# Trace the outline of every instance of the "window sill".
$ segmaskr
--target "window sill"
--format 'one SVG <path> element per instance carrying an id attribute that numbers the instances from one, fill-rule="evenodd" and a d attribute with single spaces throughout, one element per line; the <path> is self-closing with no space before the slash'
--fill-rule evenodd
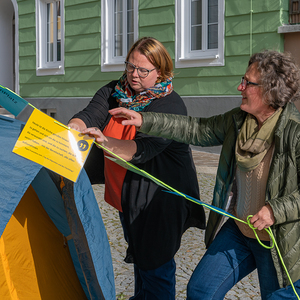
<path id="1" fill-rule="evenodd" d="M 60 67 L 38 68 L 36 70 L 36 75 L 39 76 L 57 75 L 64 75 L 64 68 L 62 66 L 58 66 Z"/>
<path id="2" fill-rule="evenodd" d="M 217 54 L 218 55 L 210 55 L 199 57 L 198 57 L 178 58 L 175 62 L 175 67 L 178 68 L 187 68 L 194 67 L 213 66 L 224 66 L 224 59 L 222 58 Z"/>
<path id="3" fill-rule="evenodd" d="M 120 71 L 124 71 L 124 62 L 120 63 L 102 63 L 101 66 L 101 71 L 104 72 L 109 72 Z"/>
<path id="4" fill-rule="evenodd" d="M 295 24 L 297 25 L 285 25 L 278 27 L 278 33 L 287 33 L 300 32 L 300 24 Z"/>

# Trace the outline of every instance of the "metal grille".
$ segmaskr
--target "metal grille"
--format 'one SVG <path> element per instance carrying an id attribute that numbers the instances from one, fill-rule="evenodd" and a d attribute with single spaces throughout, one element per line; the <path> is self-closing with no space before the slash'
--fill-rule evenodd
<path id="1" fill-rule="evenodd" d="M 289 23 L 292 24 L 296 24 L 300 23 L 300 0 L 290 0 L 289 3 Z"/>

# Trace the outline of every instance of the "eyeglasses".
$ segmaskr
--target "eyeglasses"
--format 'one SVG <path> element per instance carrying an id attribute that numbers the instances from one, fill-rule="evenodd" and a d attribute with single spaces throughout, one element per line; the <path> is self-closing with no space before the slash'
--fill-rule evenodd
<path id="1" fill-rule="evenodd" d="M 241 79 L 241 83 L 243 90 L 247 88 L 248 85 L 260 86 L 258 85 L 260 84 L 252 82 L 248 81 L 243 77 Z"/>
<path id="2" fill-rule="evenodd" d="M 147 77 L 149 74 L 151 72 L 157 68 L 154 68 L 150 70 L 145 68 L 139 67 L 137 67 L 131 63 L 127 61 L 123 62 L 125 63 L 125 68 L 128 73 L 133 73 L 136 68 L 137 71 L 139 76 L 143 78 Z"/>

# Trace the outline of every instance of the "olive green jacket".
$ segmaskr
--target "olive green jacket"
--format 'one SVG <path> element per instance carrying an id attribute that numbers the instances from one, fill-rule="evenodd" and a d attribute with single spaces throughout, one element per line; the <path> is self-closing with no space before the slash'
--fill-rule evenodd
<path id="1" fill-rule="evenodd" d="M 300 280 L 300 158 L 300 114 L 293 103 L 288 103 L 284 108 L 276 125 L 275 136 L 274 140 L 275 144 L 274 152 L 268 178 L 265 200 L 272 207 L 275 219 L 275 223 L 271 227 L 285 264 L 293 282 Z M 189 144 L 201 146 L 212 146 L 223 145 L 220 155 L 212 205 L 226 209 L 236 170 L 235 145 L 238 133 L 247 115 L 238 107 L 224 114 L 206 118 L 197 118 L 166 114 L 148 113 L 142 113 L 143 119 L 143 124 L 140 131 L 152 135 L 160 136 Z M 222 218 L 221 214 L 211 211 L 209 217 L 205 237 L 207 247 L 212 242 Z M 283 269 L 275 247 L 271 251 L 279 282 L 281 287 L 289 285 L 289 281 Z"/>

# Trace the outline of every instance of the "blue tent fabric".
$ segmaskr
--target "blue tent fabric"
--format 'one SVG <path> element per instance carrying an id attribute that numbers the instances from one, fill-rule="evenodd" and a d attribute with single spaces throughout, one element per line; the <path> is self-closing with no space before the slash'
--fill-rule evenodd
<path id="1" fill-rule="evenodd" d="M 116 299 L 114 281 L 114 277 L 109 243 L 99 208 L 86 172 L 82 170 L 75 184 L 74 183 L 56 174 L 33 162 L 13 153 L 12 151 L 24 124 L 20 121 L 6 117 L 0 116 L 0 220 L 0 231 L 2 235 L 6 225 L 30 184 L 31 184 L 39 198 L 41 203 L 58 230 L 65 236 L 77 275 L 88 299 Z M 65 186 L 61 189 L 61 179 Z"/>
<path id="2" fill-rule="evenodd" d="M 9 118 L 0 117 L 0 171 L 0 220 L 0 233 L 2 234 L 12 214 L 26 190 L 41 168 L 40 166 L 12 153 L 12 151 L 23 126 L 21 123 Z"/>

